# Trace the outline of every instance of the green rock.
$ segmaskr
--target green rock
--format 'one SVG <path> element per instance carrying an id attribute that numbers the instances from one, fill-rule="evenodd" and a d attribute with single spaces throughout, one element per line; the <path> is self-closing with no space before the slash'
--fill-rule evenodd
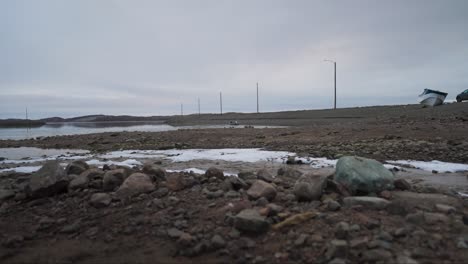
<path id="1" fill-rule="evenodd" d="M 346 186 L 353 194 L 360 193 L 377 193 L 389 189 L 393 189 L 394 175 L 379 162 L 376 160 L 353 156 L 346 156 L 339 159 L 336 166 L 336 171 L 334 176 L 334 180 Z"/>

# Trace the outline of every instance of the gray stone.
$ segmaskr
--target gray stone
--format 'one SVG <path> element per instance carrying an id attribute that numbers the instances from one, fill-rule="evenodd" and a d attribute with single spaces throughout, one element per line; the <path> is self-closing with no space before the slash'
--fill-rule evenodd
<path id="1" fill-rule="evenodd" d="M 366 208 L 381 210 L 386 208 L 390 203 L 389 201 L 381 198 L 376 197 L 360 196 L 357 196 L 353 197 L 347 197 L 343 199 L 344 205 L 348 207 L 356 206 L 356 205 L 365 207 Z"/>
<path id="2" fill-rule="evenodd" d="M 410 190 L 411 188 L 411 184 L 407 181 L 404 179 L 397 179 L 394 181 L 394 185 L 396 189 L 401 190 Z"/>
<path id="3" fill-rule="evenodd" d="M 387 250 L 383 249 L 373 249 L 363 252 L 362 259 L 365 261 L 375 262 L 376 261 L 382 261 L 387 260 L 392 258 L 392 254 Z"/>
<path id="4" fill-rule="evenodd" d="M 176 174 L 169 174 L 171 175 L 167 176 L 166 183 L 166 187 L 172 191 L 179 191 L 184 189 L 187 187 L 187 183 L 183 174 L 179 173 L 174 173 Z"/>
<path id="5" fill-rule="evenodd" d="M 92 195 L 90 199 L 90 203 L 93 207 L 97 208 L 101 208 L 109 206 L 110 202 L 111 204 L 112 199 L 110 195 L 106 193 L 96 193 Z"/>
<path id="6" fill-rule="evenodd" d="M 306 243 L 308 236 L 307 234 L 300 234 L 298 238 L 294 241 L 294 245 L 297 246 L 302 246 Z"/>
<path id="7" fill-rule="evenodd" d="M 245 181 L 250 180 L 255 180 L 256 178 L 256 176 L 254 172 L 248 171 L 242 171 L 238 173 L 238 177 L 243 180 Z"/>
<path id="8" fill-rule="evenodd" d="M 457 211 L 455 207 L 443 204 L 436 204 L 435 207 L 436 210 L 442 213 L 448 214 L 455 213 Z"/>
<path id="9" fill-rule="evenodd" d="M 89 181 L 87 177 L 82 175 L 78 175 L 72 179 L 69 184 L 68 187 L 69 190 L 84 189 L 88 188 L 88 185 Z"/>
<path id="10" fill-rule="evenodd" d="M 257 179 L 262 180 L 266 182 L 271 183 L 273 180 L 273 178 L 271 174 L 265 169 L 262 169 L 257 172 Z"/>
<path id="11" fill-rule="evenodd" d="M 123 198 L 143 193 L 147 193 L 152 191 L 156 188 L 155 187 L 150 177 L 145 174 L 141 173 L 134 173 L 128 177 L 118 189 L 116 193 L 119 197 Z"/>
<path id="12" fill-rule="evenodd" d="M 211 242 L 212 247 L 216 249 L 224 248 L 226 244 L 225 240 L 219 235 L 217 234 L 212 237 Z"/>
<path id="13" fill-rule="evenodd" d="M 279 168 L 277 172 L 277 175 L 283 178 L 287 178 L 296 179 L 300 177 L 303 173 L 298 170 L 288 167 L 281 167 L 283 168 Z"/>
<path id="14" fill-rule="evenodd" d="M 439 223 L 445 223 L 445 224 L 449 223 L 450 219 L 450 218 L 443 214 L 437 213 L 431 213 L 425 212 L 424 215 L 424 219 L 427 224 L 432 225 Z"/>
<path id="15" fill-rule="evenodd" d="M 325 175 L 321 175 L 312 173 L 301 176 L 295 183 L 293 192 L 295 196 L 298 201 L 306 201 L 319 200 L 322 195 L 322 193 L 326 186 L 327 178 Z"/>
<path id="16" fill-rule="evenodd" d="M 67 165 L 66 170 L 67 175 L 73 175 L 71 174 L 78 175 L 79 175 L 88 169 L 89 169 L 89 165 L 84 161 L 82 160 L 76 160 Z"/>
<path id="17" fill-rule="evenodd" d="M 26 187 L 26 191 L 30 197 L 37 198 L 51 196 L 66 191 L 70 180 L 67 176 L 65 170 L 61 166 L 59 160 L 53 161 L 47 161 L 40 170 L 35 173 L 31 175 L 29 183 Z"/>
<path id="18" fill-rule="evenodd" d="M 339 222 L 341 223 L 338 223 L 335 230 L 335 234 L 336 238 L 341 239 L 346 239 L 348 235 L 350 228 L 348 223 L 344 222 Z"/>
<path id="19" fill-rule="evenodd" d="M 166 171 L 158 166 L 158 165 L 151 162 L 148 162 L 144 164 L 142 171 L 149 176 L 150 176 L 153 181 L 164 181 L 166 178 Z"/>
<path id="20" fill-rule="evenodd" d="M 420 262 L 417 262 L 417 261 L 413 259 L 408 256 L 401 254 L 399 255 L 397 255 L 396 259 L 396 263 L 399 264 L 417 264 Z"/>
<path id="21" fill-rule="evenodd" d="M 117 169 L 113 170 L 106 171 L 103 177 L 103 190 L 106 191 L 113 191 L 117 189 L 124 181 L 128 175 L 125 169 Z"/>
<path id="22" fill-rule="evenodd" d="M 210 167 L 205 173 L 205 177 L 210 178 L 214 177 L 221 180 L 225 178 L 223 171 L 219 169 L 214 167 Z"/>
<path id="23" fill-rule="evenodd" d="M 433 193 L 420 193 L 405 191 L 392 191 L 392 202 L 399 202 L 401 206 L 404 206 L 407 211 L 411 211 L 415 208 L 425 208 L 431 210 L 435 207 L 436 204 L 442 204 L 452 206 L 456 208 L 462 208 L 462 205 L 459 199 L 449 196 L 443 194 Z"/>
<path id="24" fill-rule="evenodd" d="M 225 178 L 227 178 L 226 181 L 231 187 L 234 190 L 247 189 L 248 187 L 247 183 L 245 181 L 238 177 L 232 176 L 228 177 Z"/>
<path id="25" fill-rule="evenodd" d="M 251 209 L 244 209 L 238 214 L 234 218 L 234 227 L 239 230 L 244 232 L 257 233 L 262 233 L 267 231 L 269 227 L 269 223 L 265 219 L 265 217 L 261 216 L 257 210 Z"/>
<path id="26" fill-rule="evenodd" d="M 328 210 L 332 211 L 336 211 L 340 209 L 341 207 L 341 206 L 337 201 L 331 200 L 327 202 L 327 206 Z"/>
<path id="27" fill-rule="evenodd" d="M 65 233 L 68 234 L 77 232 L 80 228 L 81 226 L 81 222 L 79 219 L 69 225 L 64 226 L 60 231 L 61 233 Z"/>
<path id="28" fill-rule="evenodd" d="M 247 192 L 247 195 L 252 199 L 258 199 L 261 197 L 265 197 L 267 200 L 272 201 L 276 196 L 276 189 L 270 184 L 264 181 L 260 180 L 256 180 L 252 185 Z"/>
<path id="29" fill-rule="evenodd" d="M 13 190 L 1 189 L 0 190 L 0 202 L 4 201 L 11 198 L 15 197 L 15 192 Z"/>
<path id="30" fill-rule="evenodd" d="M 183 232 L 178 229 L 175 228 L 171 228 L 167 230 L 167 235 L 171 238 L 177 239 L 181 237 L 184 233 L 185 232 Z"/>
<path id="31" fill-rule="evenodd" d="M 339 159 L 336 166 L 336 171 L 334 176 L 334 180 L 342 184 L 354 194 L 363 193 L 378 193 L 384 190 L 393 189 L 394 175 L 379 162 L 375 160 L 352 156 L 346 156 Z"/>
<path id="32" fill-rule="evenodd" d="M 91 168 L 93 169 L 89 169 L 80 174 L 80 176 L 85 176 L 91 181 L 98 179 L 102 179 L 104 175 L 104 171 L 101 170 L 96 168 Z"/>
<path id="33" fill-rule="evenodd" d="M 327 259 L 338 258 L 342 258 L 346 259 L 348 254 L 348 246 L 346 241 L 344 240 L 331 240 L 328 245 L 326 253 L 326 257 Z"/>

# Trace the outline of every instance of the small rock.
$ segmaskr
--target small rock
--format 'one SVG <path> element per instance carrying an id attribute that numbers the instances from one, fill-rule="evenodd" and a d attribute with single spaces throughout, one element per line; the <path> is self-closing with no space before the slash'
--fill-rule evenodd
<path id="1" fill-rule="evenodd" d="M 68 186 L 68 189 L 71 190 L 84 189 L 88 188 L 89 179 L 85 176 L 79 175 L 77 176 L 71 180 Z"/>
<path id="2" fill-rule="evenodd" d="M 93 169 L 89 169 L 80 174 L 82 176 L 86 176 L 91 181 L 97 179 L 102 179 L 104 175 L 104 171 L 101 170 L 96 168 L 91 168 Z"/>
<path id="3" fill-rule="evenodd" d="M 175 173 L 177 174 L 169 174 L 171 175 L 167 176 L 166 183 L 167 188 L 173 191 L 178 191 L 186 188 L 186 182 L 184 178 L 184 175 L 179 173 Z"/>
<path id="4" fill-rule="evenodd" d="M 67 175 L 79 175 L 85 171 L 89 169 L 89 166 L 85 161 L 81 160 L 76 160 L 67 165 L 66 170 Z"/>
<path id="5" fill-rule="evenodd" d="M 205 177 L 207 178 L 211 178 L 214 177 L 221 180 L 225 178 L 223 171 L 219 169 L 214 167 L 210 167 L 205 173 Z"/>
<path id="6" fill-rule="evenodd" d="M 226 244 L 225 240 L 219 235 L 217 234 L 213 236 L 211 240 L 211 245 L 216 249 L 224 248 Z"/>
<path id="7" fill-rule="evenodd" d="M 344 198 L 344 205 L 348 207 L 356 206 L 357 205 L 372 209 L 381 210 L 386 208 L 390 202 L 387 200 L 380 198 L 376 197 L 360 196 L 356 196 L 354 197 L 348 197 Z"/>
<path id="8" fill-rule="evenodd" d="M 251 209 L 244 209 L 238 214 L 234 218 L 234 227 L 240 231 L 256 233 L 262 233 L 268 230 L 269 225 L 265 218 L 266 217 L 261 216 L 257 210 Z"/>
<path id="9" fill-rule="evenodd" d="M 344 222 L 339 222 L 341 223 L 338 223 L 335 230 L 335 234 L 336 238 L 341 239 L 346 239 L 348 235 L 348 233 L 350 228 L 348 223 Z"/>
<path id="10" fill-rule="evenodd" d="M 185 232 L 183 232 L 178 229 L 175 228 L 171 228 L 167 230 L 167 234 L 170 238 L 177 239 L 181 237 L 184 233 Z"/>
<path id="11" fill-rule="evenodd" d="M 305 243 L 308 237 L 308 235 L 306 234 L 302 234 L 294 241 L 294 245 L 297 246 L 303 246 Z"/>
<path id="12" fill-rule="evenodd" d="M 143 172 L 151 177 L 153 181 L 164 181 L 166 178 L 166 171 L 155 164 L 150 162 L 146 162 L 148 163 L 145 163 L 142 170 Z"/>
<path id="13" fill-rule="evenodd" d="M 117 169 L 113 170 L 110 170 L 106 171 L 103 177 L 103 190 L 106 191 L 113 191 L 119 187 L 120 187 L 122 183 L 123 183 L 127 176 L 127 173 L 125 169 Z"/>
<path id="14" fill-rule="evenodd" d="M 261 197 L 265 197 L 267 200 L 272 201 L 276 196 L 276 189 L 270 184 L 264 181 L 260 180 L 256 180 L 252 185 L 247 192 L 247 194 L 250 198 L 255 200 L 260 198 Z"/>
<path id="15" fill-rule="evenodd" d="M 346 241 L 344 240 L 331 240 L 327 248 L 326 254 L 326 258 L 328 259 L 337 258 L 341 258 L 346 259 L 348 254 L 348 246 Z"/>
<path id="16" fill-rule="evenodd" d="M 448 223 L 450 220 L 447 216 L 439 213 L 426 213 L 428 212 L 424 213 L 424 219 L 427 224 L 431 225 L 439 223 Z"/>
<path id="17" fill-rule="evenodd" d="M 396 189 L 403 190 L 403 191 L 406 190 L 410 190 L 411 188 L 411 184 L 407 181 L 404 179 L 397 179 L 394 181 L 394 185 Z"/>
<path id="18" fill-rule="evenodd" d="M 331 200 L 327 202 L 327 206 L 328 210 L 332 211 L 336 211 L 340 209 L 341 207 L 341 206 L 337 201 Z"/>
<path id="19" fill-rule="evenodd" d="M 62 233 L 71 234 L 69 233 L 74 233 L 78 231 L 81 225 L 81 221 L 79 219 L 69 225 L 64 226 L 60 231 Z"/>
<path id="20" fill-rule="evenodd" d="M 322 190 L 326 188 L 327 178 L 325 175 L 310 173 L 309 174 L 301 176 L 295 183 L 293 192 L 295 196 L 298 201 L 306 201 L 319 200 L 322 195 Z"/>
<path id="21" fill-rule="evenodd" d="M 106 193 L 96 193 L 92 195 L 90 199 L 90 203 L 93 207 L 98 208 L 103 208 L 109 206 L 110 202 L 111 204 L 112 199 L 110 195 Z"/>
<path id="22" fill-rule="evenodd" d="M 132 196 L 153 191 L 155 188 L 152 181 L 148 175 L 141 173 L 134 173 L 127 178 L 119 188 L 116 193 L 119 197 L 123 198 Z"/>
<path id="23" fill-rule="evenodd" d="M 15 192 L 12 190 L 0 189 L 0 203 L 8 199 L 15 197 Z"/>
<path id="24" fill-rule="evenodd" d="M 436 210 L 442 213 L 449 214 L 454 213 L 456 212 L 456 208 L 455 207 L 443 204 L 436 204 L 435 207 Z"/>
<path id="25" fill-rule="evenodd" d="M 362 258 L 364 261 L 368 261 L 373 262 L 387 260 L 392 258 L 392 254 L 388 251 L 384 249 L 372 249 L 364 252 L 363 253 Z"/>
<path id="26" fill-rule="evenodd" d="M 265 169 L 262 169 L 257 172 L 257 179 L 262 180 L 269 183 L 273 182 L 274 179 L 273 178 L 271 174 Z"/>

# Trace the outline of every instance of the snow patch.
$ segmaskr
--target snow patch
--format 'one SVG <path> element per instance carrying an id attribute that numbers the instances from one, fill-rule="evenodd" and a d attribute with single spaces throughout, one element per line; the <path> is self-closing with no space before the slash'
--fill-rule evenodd
<path id="1" fill-rule="evenodd" d="M 0 173 L 5 172 L 9 172 L 26 173 L 32 173 L 37 171 L 43 166 L 21 166 L 23 167 L 10 168 L 6 169 L 2 169 L 1 168 Z"/>
<path id="2" fill-rule="evenodd" d="M 444 162 L 438 161 L 436 160 L 428 162 L 423 161 L 407 160 L 396 160 L 394 161 L 387 161 L 388 163 L 402 165 L 408 165 L 418 169 L 429 171 L 435 170 L 439 172 L 453 172 L 468 171 L 468 164 L 464 164 Z"/>
<path id="3" fill-rule="evenodd" d="M 204 170 L 196 168 L 187 168 L 189 169 L 173 170 L 165 170 L 168 172 L 188 172 L 188 173 L 192 172 L 198 174 L 205 174 L 206 170 Z M 224 172 L 222 173 L 226 176 L 237 176 L 237 174 L 235 173 Z"/>
<path id="4" fill-rule="evenodd" d="M 107 165 L 126 166 L 128 167 L 139 166 L 143 164 L 139 161 L 134 159 L 129 159 L 122 161 L 111 161 L 113 160 L 102 161 L 97 159 L 93 159 L 85 162 L 89 165 L 93 165 L 101 167 L 105 165 Z"/>

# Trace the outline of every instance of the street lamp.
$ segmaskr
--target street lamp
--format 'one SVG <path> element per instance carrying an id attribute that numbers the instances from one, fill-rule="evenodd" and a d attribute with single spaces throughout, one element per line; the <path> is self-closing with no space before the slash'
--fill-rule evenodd
<path id="1" fill-rule="evenodd" d="M 334 65 L 334 109 L 336 109 L 336 61 L 329 60 L 325 59 L 324 61 L 333 63 Z"/>

